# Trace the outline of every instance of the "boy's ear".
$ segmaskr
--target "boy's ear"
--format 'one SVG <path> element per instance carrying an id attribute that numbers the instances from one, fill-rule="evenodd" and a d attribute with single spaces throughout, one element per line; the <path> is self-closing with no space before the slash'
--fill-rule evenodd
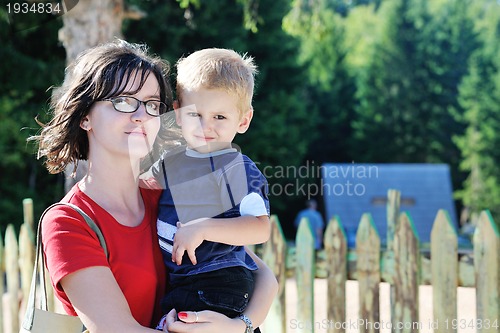
<path id="1" fill-rule="evenodd" d="M 238 133 L 241 134 L 245 133 L 248 129 L 250 125 L 251 121 L 253 117 L 253 108 L 250 108 L 242 117 L 242 118 L 240 121 L 238 129 Z"/>

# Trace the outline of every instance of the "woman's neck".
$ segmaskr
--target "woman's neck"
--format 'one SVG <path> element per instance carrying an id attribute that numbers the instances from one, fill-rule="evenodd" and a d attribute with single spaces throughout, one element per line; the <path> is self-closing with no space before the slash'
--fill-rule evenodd
<path id="1" fill-rule="evenodd" d="M 95 159 L 89 158 L 89 165 L 87 174 L 79 184 L 80 190 L 82 191 L 114 217 L 121 224 L 129 226 L 137 226 L 141 221 L 144 214 L 144 205 L 139 187 L 139 169 L 138 162 L 133 168 L 131 163 L 127 163 L 121 160 L 113 159 L 112 162 L 105 159 Z"/>

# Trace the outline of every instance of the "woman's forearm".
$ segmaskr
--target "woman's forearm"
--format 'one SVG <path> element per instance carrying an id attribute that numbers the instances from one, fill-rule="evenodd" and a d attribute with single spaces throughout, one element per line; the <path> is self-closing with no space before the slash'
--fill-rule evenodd
<path id="1" fill-rule="evenodd" d="M 124 332 L 131 333 L 152 333 L 157 331 L 142 326 L 133 318 L 126 300 L 118 286 L 110 270 L 106 267 L 99 266 L 82 269 L 63 278 L 61 283 L 75 309 L 85 326 L 93 333 L 120 333 Z"/>

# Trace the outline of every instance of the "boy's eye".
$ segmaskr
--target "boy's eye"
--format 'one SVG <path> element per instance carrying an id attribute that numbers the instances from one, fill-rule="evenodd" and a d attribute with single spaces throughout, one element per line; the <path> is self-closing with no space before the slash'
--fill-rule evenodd
<path id="1" fill-rule="evenodd" d="M 221 115 L 216 115 L 214 118 L 218 120 L 222 120 L 227 118 L 226 117 Z"/>
<path id="2" fill-rule="evenodd" d="M 187 115 L 191 117 L 199 117 L 199 114 L 195 112 L 188 112 Z"/>

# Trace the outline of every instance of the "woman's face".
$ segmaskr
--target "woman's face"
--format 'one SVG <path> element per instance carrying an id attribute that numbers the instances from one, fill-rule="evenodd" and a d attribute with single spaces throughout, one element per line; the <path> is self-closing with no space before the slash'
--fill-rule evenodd
<path id="1" fill-rule="evenodd" d="M 135 161 L 145 156 L 151 149 L 160 127 L 160 117 L 156 117 L 149 115 L 146 111 L 144 102 L 139 107 L 135 112 L 127 113 L 116 111 L 111 101 L 99 101 L 94 103 L 87 117 L 85 117 L 81 124 L 82 128 L 87 131 L 89 140 L 89 159 L 96 158 L 103 158 L 108 155 L 116 158 L 121 157 L 125 157 Z M 135 80 L 128 83 L 124 91 L 120 96 L 131 96 L 141 101 L 156 100 L 160 100 L 160 94 L 158 82 L 154 75 L 150 73 L 147 78 L 141 90 L 133 94 L 131 92 L 135 92 L 140 84 L 140 75 L 131 75 Z"/>

